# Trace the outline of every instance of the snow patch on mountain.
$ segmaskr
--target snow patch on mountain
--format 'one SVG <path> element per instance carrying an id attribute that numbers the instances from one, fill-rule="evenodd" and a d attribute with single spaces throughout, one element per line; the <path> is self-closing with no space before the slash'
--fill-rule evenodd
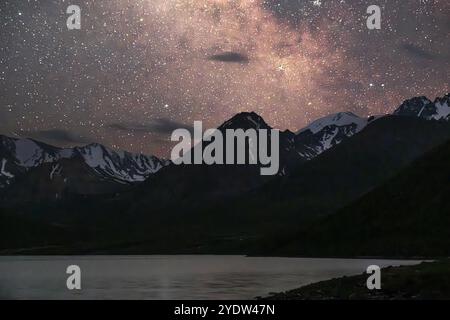
<path id="1" fill-rule="evenodd" d="M 435 104 L 436 109 L 436 113 L 437 114 L 433 115 L 433 119 L 439 120 L 442 119 L 448 119 L 448 118 L 450 114 L 450 107 L 448 99 L 447 101 L 441 100 L 443 101 L 436 101 Z"/>
<path id="2" fill-rule="evenodd" d="M 77 151 L 80 152 L 86 162 L 90 167 L 94 168 L 99 167 L 104 168 L 109 164 L 105 163 L 110 159 L 105 159 L 104 155 L 104 151 L 100 145 L 96 144 L 92 144 L 90 145 L 76 148 Z M 111 165 L 110 162 L 109 165 Z"/>
<path id="3" fill-rule="evenodd" d="M 19 139 L 15 141 L 15 156 L 18 162 L 18 164 L 27 168 L 34 167 L 42 163 L 45 157 L 42 148 L 33 141 L 29 139 Z"/>
<path id="4" fill-rule="evenodd" d="M 161 169 L 165 164 L 164 162 L 153 156 L 147 156 L 140 154 L 134 154 L 122 151 L 117 152 L 98 144 L 92 144 L 87 146 L 76 148 L 76 150 L 84 159 L 87 164 L 101 174 L 112 177 L 120 181 L 131 182 L 137 182 L 144 181 L 149 175 L 154 173 Z"/>
<path id="5" fill-rule="evenodd" d="M 333 140 L 337 135 L 339 131 L 338 127 L 331 132 L 332 133 L 326 134 L 322 137 L 321 142 L 323 150 L 326 150 L 332 147 L 333 146 L 332 143 Z"/>
<path id="6" fill-rule="evenodd" d="M 341 113 L 332 114 L 319 119 L 311 123 L 311 124 L 297 132 L 297 134 L 301 133 L 305 131 L 310 130 L 314 134 L 318 133 L 325 128 L 331 126 L 343 127 L 344 126 L 352 125 L 352 124 L 356 125 L 355 133 L 361 131 L 367 124 L 367 120 L 356 115 L 351 112 L 339 112 Z"/>
<path id="7" fill-rule="evenodd" d="M 62 167 L 61 165 L 57 163 L 57 164 L 52 165 L 52 168 L 50 174 L 50 180 L 53 180 L 55 174 L 57 175 L 61 173 Z"/>
<path id="8" fill-rule="evenodd" d="M 6 165 L 7 161 L 6 159 L 2 159 L 2 162 L 0 172 L 0 176 L 5 176 L 7 178 L 14 178 L 14 175 L 6 171 Z"/>

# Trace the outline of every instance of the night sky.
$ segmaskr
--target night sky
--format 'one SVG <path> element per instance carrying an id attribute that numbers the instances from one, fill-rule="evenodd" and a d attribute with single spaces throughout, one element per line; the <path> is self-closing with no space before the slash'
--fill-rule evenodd
<path id="1" fill-rule="evenodd" d="M 273 127 L 295 131 L 319 117 L 341 111 L 351 111 L 361 116 L 391 112 L 405 99 L 419 95 L 426 95 L 431 99 L 449 93 L 450 53 L 450 1 L 446 0 L 277 0 L 96 0 L 90 1 L 68 0 L 0 0 L 0 132 L 9 135 L 32 137 L 59 145 L 77 145 L 95 141 L 110 147 L 165 156 L 169 154 L 171 130 L 181 127 L 191 127 L 194 120 L 204 120 L 204 127 L 215 127 L 240 111 L 256 111 Z M 382 7 L 382 30 L 368 30 L 366 25 L 367 7 L 373 3 Z M 68 31 L 66 8 L 73 3 L 81 7 L 81 30 Z"/>

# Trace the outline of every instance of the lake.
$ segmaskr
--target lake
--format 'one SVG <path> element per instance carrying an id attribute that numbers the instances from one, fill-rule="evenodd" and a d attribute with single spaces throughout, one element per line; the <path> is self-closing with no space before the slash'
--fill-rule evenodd
<path id="1" fill-rule="evenodd" d="M 272 292 L 278 292 L 296 288 L 310 283 L 347 275 L 354 275 L 363 273 L 369 265 L 387 266 L 408 265 L 417 264 L 419 261 L 352 259 L 285 258 L 271 257 L 256 257 L 209 255 L 152 255 L 148 256 L 0 256 L 0 299 L 252 299 L 258 296 L 265 296 Z M 67 275 L 66 270 L 69 265 L 78 265 L 81 269 L 81 290 L 68 290 L 66 286 Z"/>

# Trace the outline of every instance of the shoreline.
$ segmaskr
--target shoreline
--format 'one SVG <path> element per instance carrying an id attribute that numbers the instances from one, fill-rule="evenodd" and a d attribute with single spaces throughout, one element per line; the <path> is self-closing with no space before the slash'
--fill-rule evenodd
<path id="1" fill-rule="evenodd" d="M 207 252 L 203 253 L 195 252 L 166 253 L 162 252 L 144 253 L 122 253 L 96 252 L 92 251 L 88 253 L 84 252 L 50 252 L 46 251 L 40 252 L 41 249 L 57 248 L 61 248 L 60 246 L 52 245 L 38 247 L 0 250 L 0 257 L 17 256 L 97 256 L 187 256 L 185 255 L 194 256 L 244 256 L 250 258 L 293 258 L 316 259 L 335 259 L 358 260 L 393 260 L 416 261 L 432 261 L 449 258 L 447 257 L 413 256 L 319 256 L 308 256 L 296 255 L 292 256 L 282 255 L 257 255 L 242 253 L 215 253 Z"/>
<path id="2" fill-rule="evenodd" d="M 335 278 L 306 285 L 292 290 L 271 294 L 265 297 L 257 297 L 258 300 L 428 300 L 433 299 L 446 300 L 450 300 L 450 258 L 436 261 L 424 261 L 416 265 L 389 267 L 381 268 L 381 284 L 382 286 L 380 290 L 369 290 L 366 286 L 366 281 L 369 275 L 364 273 L 352 276 L 346 276 Z M 438 289 L 434 286 L 439 283 Z"/>

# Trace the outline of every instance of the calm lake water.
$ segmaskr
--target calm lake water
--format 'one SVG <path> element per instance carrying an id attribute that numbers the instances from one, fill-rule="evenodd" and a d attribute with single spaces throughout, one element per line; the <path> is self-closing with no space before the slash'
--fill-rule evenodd
<path id="1" fill-rule="evenodd" d="M 200 255 L 174 255 L 170 256 L 50 256 L 17 257 L 4 256 L 0 257 L 0 298 L 5 299 L 249 299 L 299 287 L 303 285 L 340 276 L 362 274 L 369 265 L 389 266 L 418 264 L 418 261 L 343 259 L 285 258 Z M 66 286 L 67 275 L 66 268 L 74 264 L 81 268 L 81 290 L 69 291 Z"/>

